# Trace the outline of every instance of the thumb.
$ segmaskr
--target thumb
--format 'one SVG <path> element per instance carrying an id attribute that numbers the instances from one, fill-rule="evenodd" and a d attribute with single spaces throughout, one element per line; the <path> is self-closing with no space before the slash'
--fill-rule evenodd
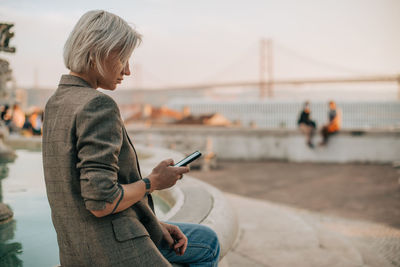
<path id="1" fill-rule="evenodd" d="M 164 163 L 168 166 L 174 165 L 174 163 L 173 159 L 167 159 L 163 161 L 165 162 Z"/>

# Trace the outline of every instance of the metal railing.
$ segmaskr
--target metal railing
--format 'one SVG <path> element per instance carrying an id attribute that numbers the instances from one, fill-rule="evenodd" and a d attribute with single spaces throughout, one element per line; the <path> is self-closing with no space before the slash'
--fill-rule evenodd
<path id="1" fill-rule="evenodd" d="M 176 110 L 182 110 L 184 106 L 189 106 L 192 114 L 195 115 L 217 113 L 221 114 L 231 121 L 240 121 L 243 126 L 255 125 L 261 128 L 283 128 L 292 129 L 297 127 L 297 120 L 302 109 L 303 103 L 299 102 L 243 103 L 216 103 L 204 102 L 200 103 L 196 102 L 188 102 L 184 103 L 173 103 L 168 106 Z M 342 113 L 342 129 L 363 128 L 377 128 L 400 127 L 400 102 L 337 102 L 338 107 Z M 326 102 L 313 102 L 311 105 L 311 113 L 312 119 L 316 121 L 317 125 L 321 126 L 327 122 L 328 118 L 328 107 Z"/>

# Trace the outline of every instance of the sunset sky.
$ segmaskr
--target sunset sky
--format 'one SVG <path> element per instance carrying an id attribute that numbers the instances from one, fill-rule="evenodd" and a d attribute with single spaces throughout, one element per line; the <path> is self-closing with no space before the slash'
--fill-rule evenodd
<path id="1" fill-rule="evenodd" d="M 88 10 L 97 9 L 104 9 L 120 16 L 133 25 L 144 36 L 142 45 L 135 51 L 131 60 L 134 75 L 122 87 L 129 88 L 136 86 L 159 86 L 246 80 L 257 80 L 259 76 L 259 45 L 261 37 L 273 39 L 274 71 L 274 78 L 298 78 L 354 76 L 376 74 L 400 74 L 400 1 L 396 0 L 203 0 L 190 0 L 77 1 L 29 0 L 0 0 L 0 22 L 15 22 L 15 36 L 9 44 L 17 48 L 16 54 L 12 55 L 1 52 L 0 56 L 9 60 L 19 87 L 32 87 L 35 83 L 35 74 L 40 87 L 53 88 L 57 86 L 60 75 L 68 72 L 63 64 L 62 51 L 65 40 L 80 16 Z"/>

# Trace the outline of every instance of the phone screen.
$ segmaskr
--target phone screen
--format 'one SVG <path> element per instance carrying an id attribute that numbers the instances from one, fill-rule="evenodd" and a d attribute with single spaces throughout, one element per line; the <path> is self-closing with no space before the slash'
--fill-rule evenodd
<path id="1" fill-rule="evenodd" d="M 198 158 L 202 155 L 201 152 L 197 151 L 195 151 L 195 152 L 191 154 L 187 157 L 183 159 L 174 165 L 176 167 L 178 167 L 185 166 Z"/>

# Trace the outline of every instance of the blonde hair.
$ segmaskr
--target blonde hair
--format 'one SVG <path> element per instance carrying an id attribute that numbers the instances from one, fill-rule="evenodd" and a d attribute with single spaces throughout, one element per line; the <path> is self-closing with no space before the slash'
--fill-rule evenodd
<path id="1" fill-rule="evenodd" d="M 104 75 L 104 69 L 103 62 L 107 57 L 111 51 L 116 50 L 124 67 L 127 63 L 133 51 L 141 43 L 141 35 L 128 25 L 123 19 L 116 15 L 103 10 L 94 10 L 86 13 L 80 18 L 70 34 L 64 46 L 64 52 L 63 54 L 65 66 L 72 71 L 78 73 L 86 73 L 89 71 L 91 64 L 95 64 L 100 74 Z"/>

